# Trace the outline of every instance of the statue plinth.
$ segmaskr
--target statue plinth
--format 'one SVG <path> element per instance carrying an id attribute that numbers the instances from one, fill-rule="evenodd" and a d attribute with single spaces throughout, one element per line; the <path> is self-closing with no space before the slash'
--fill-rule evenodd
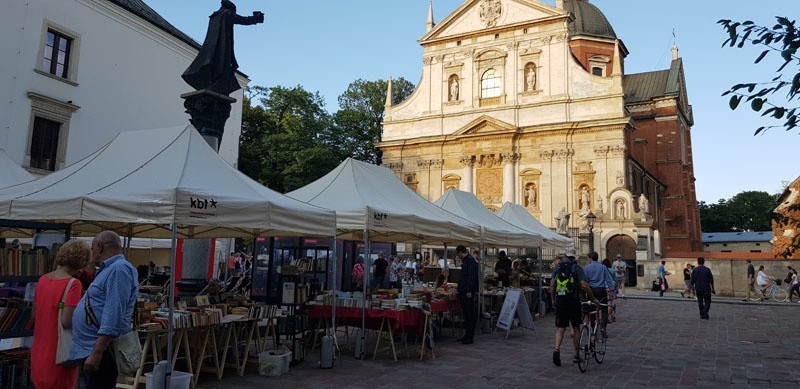
<path id="1" fill-rule="evenodd" d="M 182 94 L 181 98 L 185 99 L 184 104 L 186 111 L 190 116 L 190 122 L 210 144 L 216 150 L 218 150 L 224 131 L 225 124 L 230 115 L 232 105 L 237 99 L 207 89 L 203 89 L 192 92 Z"/>

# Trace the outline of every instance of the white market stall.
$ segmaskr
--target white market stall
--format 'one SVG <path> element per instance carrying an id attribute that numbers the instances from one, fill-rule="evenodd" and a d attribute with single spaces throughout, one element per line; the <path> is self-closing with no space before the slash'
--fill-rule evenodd
<path id="1" fill-rule="evenodd" d="M 527 231 L 541 235 L 543 239 L 543 248 L 563 250 L 568 246 L 573 244 L 572 239 L 556 233 L 544 225 L 520 205 L 507 202 L 496 213 L 500 218 L 517 227 Z"/>

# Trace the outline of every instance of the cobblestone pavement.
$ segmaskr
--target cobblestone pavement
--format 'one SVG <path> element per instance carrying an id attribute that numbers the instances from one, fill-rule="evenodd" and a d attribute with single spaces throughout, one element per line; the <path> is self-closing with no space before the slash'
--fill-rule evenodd
<path id="1" fill-rule="evenodd" d="M 377 360 L 354 360 L 352 351 L 345 347 L 333 370 L 318 369 L 319 350 L 281 377 L 261 377 L 254 366 L 241 378 L 230 369 L 219 383 L 210 375 L 201 375 L 200 388 L 248 389 L 272 386 L 302 388 L 529 388 L 537 387 L 600 388 L 683 388 L 706 387 L 732 388 L 777 387 L 800 387 L 800 332 L 796 329 L 800 320 L 800 303 L 746 303 L 734 298 L 715 298 L 710 311 L 710 320 L 700 320 L 696 302 L 671 292 L 662 298 L 647 292 L 629 291 L 629 299 L 618 301 L 618 322 L 609 325 L 608 351 L 604 362 L 598 365 L 592 360 L 586 373 L 581 374 L 568 353 L 569 334 L 562 348 L 562 366 L 556 367 L 552 362 L 554 323 L 552 314 L 536 322 L 536 336 L 531 332 L 512 332 L 507 340 L 502 333 L 478 335 L 474 345 L 462 345 L 446 335 L 436 346 L 436 359 L 420 362 L 411 349 L 408 359 L 402 349 L 398 350 L 399 361 L 394 363 L 388 353 L 379 353 Z"/>

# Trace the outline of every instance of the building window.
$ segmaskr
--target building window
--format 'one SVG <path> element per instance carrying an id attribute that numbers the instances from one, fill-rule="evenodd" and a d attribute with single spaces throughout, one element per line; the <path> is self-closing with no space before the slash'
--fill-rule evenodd
<path id="1" fill-rule="evenodd" d="M 755 246 L 760 246 L 760 243 L 755 243 Z"/>
<path id="2" fill-rule="evenodd" d="M 69 62 L 72 43 L 73 39 L 52 29 L 47 29 L 47 38 L 43 55 L 42 68 L 43 71 L 61 78 L 69 78 Z"/>
<path id="3" fill-rule="evenodd" d="M 603 72 L 603 68 L 599 67 L 592 67 L 592 74 L 596 76 L 603 76 L 604 70 Z"/>
<path id="4" fill-rule="evenodd" d="M 61 123 L 39 117 L 34 118 L 33 132 L 31 140 L 30 157 L 30 168 L 55 171 L 58 153 L 59 135 L 61 127 Z"/>
<path id="5" fill-rule="evenodd" d="M 500 96 L 500 85 L 501 79 L 498 73 L 495 69 L 490 69 L 485 72 L 481 78 L 481 98 L 489 98 L 496 97 Z"/>
<path id="6" fill-rule="evenodd" d="M 750 250 L 751 253 L 759 253 L 763 251 L 760 250 Z"/>

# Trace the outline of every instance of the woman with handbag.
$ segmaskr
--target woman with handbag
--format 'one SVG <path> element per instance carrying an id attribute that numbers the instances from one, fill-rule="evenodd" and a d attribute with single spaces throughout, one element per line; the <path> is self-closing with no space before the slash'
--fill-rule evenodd
<path id="1" fill-rule="evenodd" d="M 85 267 L 91 256 L 91 249 L 87 243 L 77 240 L 70 240 L 61 246 L 56 256 L 56 270 L 43 275 L 39 279 L 34 297 L 34 310 L 35 320 L 33 344 L 31 350 L 31 379 L 35 388 L 59 388 L 70 389 L 75 388 L 78 375 L 78 366 L 62 366 L 58 364 L 68 361 L 71 342 L 71 332 L 73 312 L 81 298 L 82 288 L 80 281 L 75 278 L 79 271 Z"/>

